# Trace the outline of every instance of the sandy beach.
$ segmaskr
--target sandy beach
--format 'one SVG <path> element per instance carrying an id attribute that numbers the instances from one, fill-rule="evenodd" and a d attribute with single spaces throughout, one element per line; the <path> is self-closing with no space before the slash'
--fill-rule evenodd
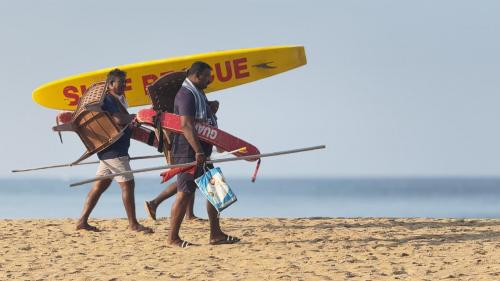
<path id="1" fill-rule="evenodd" d="M 141 222 L 155 229 L 155 233 L 148 235 L 128 231 L 125 219 L 92 220 L 103 231 L 98 233 L 73 230 L 75 220 L 0 220 L 0 280 L 184 280 L 428 280 L 500 280 L 500 220 L 414 219 L 365 218 L 359 219 L 329 218 L 280 219 L 260 218 L 245 219 L 223 218 L 222 225 L 225 232 L 243 238 L 240 244 L 214 246 L 208 245 L 208 222 L 202 221 L 184 223 L 181 233 L 182 238 L 201 245 L 185 249 L 167 247 L 165 243 L 169 220 L 163 218 L 156 222 L 149 220 Z"/>

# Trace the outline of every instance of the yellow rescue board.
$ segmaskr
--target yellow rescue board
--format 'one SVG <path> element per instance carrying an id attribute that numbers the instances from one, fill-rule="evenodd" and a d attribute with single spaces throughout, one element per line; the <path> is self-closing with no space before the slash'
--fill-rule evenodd
<path id="1" fill-rule="evenodd" d="M 145 89 L 159 77 L 166 73 L 185 70 L 195 61 L 205 61 L 213 67 L 213 81 L 206 90 L 207 93 L 232 87 L 251 82 L 290 70 L 307 64 L 304 46 L 274 46 L 268 47 L 243 49 L 215 52 L 157 60 L 147 62 L 115 66 L 127 72 L 127 81 L 125 93 L 129 106 L 137 106 L 151 104 Z M 45 107 L 62 110 L 72 110 L 76 109 L 79 98 L 91 84 L 105 79 L 108 72 L 116 67 L 111 67 L 104 69 L 85 73 L 47 83 L 34 90 L 32 97 L 35 102 Z"/>

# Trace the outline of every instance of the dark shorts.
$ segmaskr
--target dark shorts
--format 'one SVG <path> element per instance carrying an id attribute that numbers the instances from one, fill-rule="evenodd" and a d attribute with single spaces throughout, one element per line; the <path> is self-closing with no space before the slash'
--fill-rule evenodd
<path id="1" fill-rule="evenodd" d="M 190 193 L 194 193 L 196 190 L 197 186 L 194 180 L 204 174 L 204 168 L 202 167 L 197 167 L 197 169 L 194 176 L 188 173 L 181 173 L 177 175 L 177 191 L 179 192 Z M 195 161 L 191 158 L 173 158 L 172 164 L 178 164 L 189 163 Z M 210 164 L 205 165 L 208 169 L 212 169 L 214 165 Z"/>

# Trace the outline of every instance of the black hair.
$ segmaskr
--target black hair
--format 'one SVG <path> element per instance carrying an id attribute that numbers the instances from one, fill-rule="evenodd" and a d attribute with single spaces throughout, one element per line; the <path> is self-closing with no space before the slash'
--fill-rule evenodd
<path id="1" fill-rule="evenodd" d="M 123 71 L 117 68 L 114 69 L 108 73 L 107 77 L 107 81 L 108 83 L 112 81 L 115 78 L 121 78 L 125 79 L 126 77 L 126 72 Z"/>
<path id="2" fill-rule="evenodd" d="M 193 75 L 193 74 L 197 76 L 201 75 L 201 73 L 207 69 L 208 69 L 212 70 L 211 66 L 208 64 L 204 62 L 200 61 L 195 61 L 188 70 L 187 73 L 188 76 Z"/>

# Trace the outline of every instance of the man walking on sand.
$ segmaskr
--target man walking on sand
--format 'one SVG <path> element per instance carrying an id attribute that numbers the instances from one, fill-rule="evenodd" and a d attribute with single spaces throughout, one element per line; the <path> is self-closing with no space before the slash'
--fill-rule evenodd
<path id="1" fill-rule="evenodd" d="M 122 126 L 128 126 L 135 116 L 126 113 L 126 102 L 124 94 L 125 87 L 126 73 L 118 69 L 113 69 L 107 76 L 108 91 L 104 99 L 101 109 L 110 113 L 115 122 Z M 121 138 L 105 149 L 97 153 L 97 155 L 100 161 L 96 176 L 104 176 L 113 173 L 118 173 L 131 170 L 129 162 L 129 156 L 128 152 L 130 144 L 131 133 L 131 129 L 127 128 Z M 115 177 L 122 191 L 122 198 L 128 218 L 129 226 L 130 230 L 147 233 L 153 233 L 152 229 L 139 224 L 136 218 L 134 191 L 135 184 L 133 174 L 128 174 Z M 88 224 L 88 219 L 103 192 L 110 186 L 112 179 L 103 179 L 95 182 L 87 197 L 81 216 L 76 225 L 77 230 L 99 231 L 96 227 Z"/>
<path id="2" fill-rule="evenodd" d="M 215 122 L 215 116 L 211 111 L 206 97 L 203 91 L 211 81 L 211 67 L 206 63 L 198 61 L 194 63 L 188 71 L 188 75 L 179 91 L 176 95 L 174 103 L 174 113 L 181 116 L 181 127 L 183 134 L 174 134 L 172 142 L 172 152 L 173 164 L 181 164 L 196 161 L 197 167 L 195 175 L 187 173 L 181 173 L 177 175 L 177 188 L 176 201 L 172 204 L 168 245 L 177 246 L 184 248 L 194 244 L 183 240 L 179 237 L 179 231 L 188 205 L 194 195 L 196 188 L 195 179 L 203 174 L 206 160 L 212 153 L 212 145 L 198 139 L 195 129 L 195 122 L 210 123 Z M 210 224 L 210 235 L 209 240 L 211 245 L 237 243 L 240 239 L 224 234 L 221 229 L 217 211 L 207 200 L 206 206 Z"/>
<path id="3" fill-rule="evenodd" d="M 145 209 L 147 213 L 151 219 L 156 221 L 157 219 L 156 212 L 157 214 L 157 209 L 162 202 L 171 197 L 177 193 L 177 183 L 178 182 L 174 181 L 154 199 L 150 201 L 145 201 Z M 195 195 L 194 193 L 187 207 L 184 219 L 192 221 L 203 221 L 205 220 L 195 216 L 194 211 L 194 203 Z M 217 127 L 216 118 L 215 114 L 217 113 L 219 106 L 219 102 L 215 100 L 216 101 L 210 101 L 208 102 L 213 118 L 208 120 L 211 126 Z M 218 152 L 223 152 L 223 150 L 218 148 Z"/>

